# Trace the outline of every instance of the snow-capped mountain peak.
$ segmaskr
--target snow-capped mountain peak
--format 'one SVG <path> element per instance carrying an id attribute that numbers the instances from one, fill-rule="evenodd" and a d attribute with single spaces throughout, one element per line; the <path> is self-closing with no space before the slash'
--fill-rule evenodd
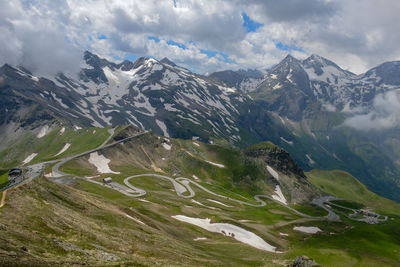
<path id="1" fill-rule="evenodd" d="M 209 78 L 191 72 L 179 66 L 166 58 L 161 61 L 151 58 L 138 58 L 135 62 L 125 61 L 118 63 L 111 62 L 89 52 L 85 52 L 82 63 L 82 67 L 78 79 L 66 74 L 61 74 L 47 79 L 33 76 L 26 71 L 6 66 L 2 67 L 4 80 L 15 88 L 41 104 L 43 108 L 51 110 L 70 119 L 83 126 L 102 126 L 122 124 L 133 124 L 145 129 L 151 129 L 160 134 L 180 136 L 176 131 L 185 131 L 185 136 L 190 134 L 187 129 L 197 129 L 195 135 L 207 139 L 211 135 L 224 137 L 229 136 L 230 141 L 240 141 L 239 130 L 234 122 L 239 119 L 239 107 L 250 99 L 231 87 L 212 82 Z"/>

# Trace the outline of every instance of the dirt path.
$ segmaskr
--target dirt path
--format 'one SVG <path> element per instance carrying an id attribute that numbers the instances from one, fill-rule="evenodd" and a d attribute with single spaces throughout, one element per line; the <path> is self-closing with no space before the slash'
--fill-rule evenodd
<path id="1" fill-rule="evenodd" d="M 140 146 L 142 150 L 147 157 L 151 163 L 151 165 L 154 171 L 159 172 L 165 173 L 164 172 L 164 171 L 158 167 L 157 167 L 148 154 L 142 145 Z"/>
<path id="2" fill-rule="evenodd" d="M 6 190 L 2 192 L 2 196 L 0 204 L 0 208 L 2 208 L 5 204 L 5 202 L 7 190 Z"/>

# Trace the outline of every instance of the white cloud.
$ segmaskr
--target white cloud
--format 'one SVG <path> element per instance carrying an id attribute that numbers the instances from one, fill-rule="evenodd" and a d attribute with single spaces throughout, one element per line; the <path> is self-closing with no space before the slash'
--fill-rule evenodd
<path id="1" fill-rule="evenodd" d="M 0 63 L 23 64 L 35 72 L 42 73 L 64 70 L 72 71 L 76 68 L 82 51 L 89 50 L 102 56 L 108 58 L 130 54 L 160 58 L 166 56 L 196 71 L 203 72 L 227 68 L 265 68 L 277 63 L 288 53 L 276 47 L 277 41 L 292 47 L 302 48 L 305 52 L 291 51 L 296 57 L 303 57 L 314 52 L 331 59 L 344 68 L 359 73 L 388 60 L 400 59 L 400 35 L 396 34 L 400 19 L 397 13 L 400 8 L 400 2 L 393 0 L 374 1 L 370 0 L 359 1 L 353 0 L 288 0 L 282 1 L 262 0 L 176 0 L 176 8 L 172 0 L 127 1 L 61 0 L 47 0 L 0 1 Z M 242 25 L 242 12 L 247 13 L 253 20 L 265 24 L 255 32 L 247 33 Z M 201 49 L 222 52 L 238 64 L 228 63 L 224 58 L 210 58 L 201 52 Z M 148 40 L 148 36 L 155 36 L 165 41 L 172 40 L 183 44 L 189 48 L 184 49 L 162 42 L 158 43 Z M 98 35 L 106 35 L 107 39 L 97 40 Z"/>
<path id="2" fill-rule="evenodd" d="M 344 125 L 352 127 L 359 130 L 382 130 L 396 127 L 400 126 L 400 91 L 390 91 L 383 94 L 378 95 L 374 98 L 372 110 L 368 113 L 360 114 L 355 115 L 349 118 L 345 121 Z"/>

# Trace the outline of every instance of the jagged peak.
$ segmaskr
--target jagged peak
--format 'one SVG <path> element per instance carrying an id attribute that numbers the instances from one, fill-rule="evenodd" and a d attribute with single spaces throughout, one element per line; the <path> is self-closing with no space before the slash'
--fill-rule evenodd
<path id="1" fill-rule="evenodd" d="M 335 68 L 341 72 L 345 73 L 348 75 L 353 75 L 355 74 L 349 71 L 345 70 L 342 69 L 342 68 L 332 61 L 321 56 L 316 54 L 313 54 L 301 62 L 305 68 L 314 68 L 315 70 L 326 66 L 331 66 Z"/>
<path id="2" fill-rule="evenodd" d="M 284 59 L 272 68 L 269 72 L 270 73 L 279 70 L 287 69 L 287 71 L 292 70 L 290 69 L 294 68 L 296 69 L 301 68 L 301 61 L 300 61 L 292 56 L 293 55 L 288 54 Z"/>
<path id="3" fill-rule="evenodd" d="M 6 63 L 4 64 L 0 67 L 0 70 L 9 69 L 14 69 L 12 66 Z"/>
<path id="4" fill-rule="evenodd" d="M 288 64 L 292 65 L 293 64 L 300 64 L 301 62 L 301 61 L 297 59 L 290 54 L 288 54 L 278 65 Z"/>
<path id="5" fill-rule="evenodd" d="M 166 57 L 165 57 L 161 60 L 160 61 L 160 62 L 171 66 L 175 66 L 173 67 L 177 66 L 175 63 Z"/>
<path id="6" fill-rule="evenodd" d="M 309 64 L 317 62 L 318 63 L 325 65 L 336 65 L 335 63 L 321 56 L 316 54 L 313 54 L 304 60 L 303 61 L 304 64 Z"/>
<path id="7" fill-rule="evenodd" d="M 297 59 L 290 54 L 286 54 L 288 55 L 281 61 L 299 61 Z"/>
<path id="8" fill-rule="evenodd" d="M 317 54 L 312 54 L 312 55 L 308 57 L 311 59 L 317 59 L 319 60 L 326 59 Z"/>

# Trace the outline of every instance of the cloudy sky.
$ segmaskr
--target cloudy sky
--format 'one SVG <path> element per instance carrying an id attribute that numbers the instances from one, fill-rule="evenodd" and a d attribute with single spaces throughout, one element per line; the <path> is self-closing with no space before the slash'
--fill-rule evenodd
<path id="1" fill-rule="evenodd" d="M 79 66 L 83 50 L 88 50 L 108 59 L 116 61 L 125 59 L 134 60 L 142 55 L 159 59 L 167 57 L 179 64 L 199 73 L 205 73 L 225 69 L 252 68 L 267 68 L 279 62 L 288 52 L 296 57 L 303 58 L 311 54 L 317 54 L 332 60 L 344 68 L 359 74 L 385 61 L 400 60 L 400 34 L 398 30 L 400 23 L 400 0 L 247 0 L 121 0 L 110 1 L 80 0 L 0 0 L 0 64 L 23 65 L 35 73 L 46 74 L 61 71 L 75 71 Z"/>

